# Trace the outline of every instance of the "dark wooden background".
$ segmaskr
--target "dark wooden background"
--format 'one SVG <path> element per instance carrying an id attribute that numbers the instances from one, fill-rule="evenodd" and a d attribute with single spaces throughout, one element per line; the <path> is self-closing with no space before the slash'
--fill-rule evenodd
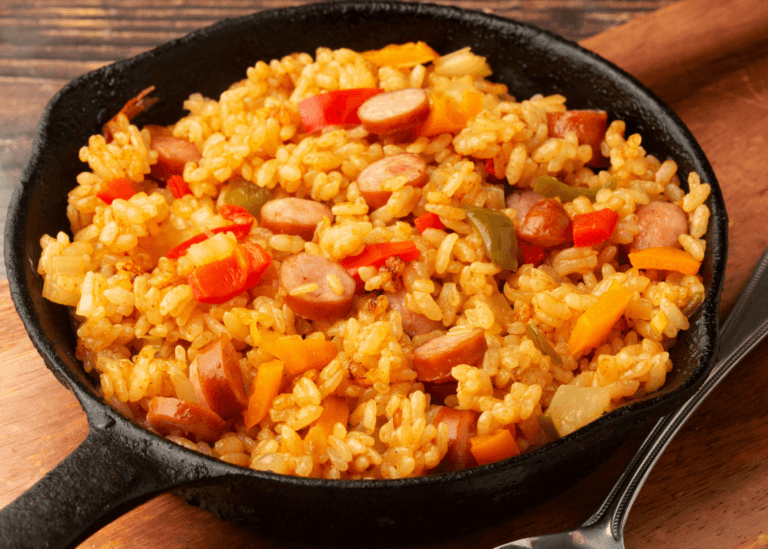
<path id="1" fill-rule="evenodd" d="M 768 1 L 762 0 L 539 0 L 462 1 L 441 2 L 526 21 L 579 42 L 631 72 L 669 103 L 693 132 L 710 159 L 723 191 L 731 220 L 729 261 L 721 311 L 728 310 L 768 242 L 768 157 L 764 153 L 768 137 Z M 768 545 L 768 343 L 763 343 L 701 407 L 661 458 L 635 504 L 627 526 L 627 547 L 639 549 L 754 549 Z M 48 100 L 71 79 L 115 60 L 125 58 L 219 20 L 264 9 L 302 4 L 306 2 L 226 0 L 32 0 L 0 0 L 0 224 L 4 224 L 9 197 L 30 153 L 35 126 Z M 4 268 L 0 269 L 0 508 L 8 504 L 74 450 L 87 433 L 87 420 L 74 396 L 56 382 L 30 344 L 11 303 Z M 310 548 L 267 539 L 220 520 L 169 495 L 162 495 L 111 523 L 81 545 L 90 548 L 163 547 L 167 549 L 206 547 Z M 627 443 L 597 471 L 544 504 L 504 522 L 448 541 L 424 545 L 420 549 L 487 548 L 516 538 L 575 527 L 595 510 L 637 445 Z"/>

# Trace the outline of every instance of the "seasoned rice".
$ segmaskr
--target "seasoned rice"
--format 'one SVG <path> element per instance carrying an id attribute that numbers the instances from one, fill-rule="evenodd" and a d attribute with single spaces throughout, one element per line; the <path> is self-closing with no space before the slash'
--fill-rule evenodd
<path id="1" fill-rule="evenodd" d="M 561 138 L 548 134 L 548 114 L 566 111 L 565 96 L 512 98 L 504 85 L 492 83 L 484 59 L 465 50 L 407 68 L 377 66 L 354 50 L 319 48 L 314 55 L 299 53 L 255 65 L 216 100 L 193 93 L 183 106 L 190 113 L 169 128 L 172 136 L 196 145 L 201 160 L 186 163 L 182 174 L 190 192 L 179 198 L 149 176 L 158 159 L 150 130 L 134 127 L 123 113 L 116 116 L 112 140 L 94 134 L 79 154 L 88 167 L 69 194 L 67 212 L 72 232 L 42 237 L 38 271 L 44 278 L 44 297 L 72 308 L 77 332 L 77 354 L 87 372 L 99 381 L 104 398 L 137 423 L 158 430 L 146 417 L 154 397 L 200 402 L 190 368 L 211 343 L 231 340 L 248 397 L 261 368 L 277 358 L 267 343 L 285 335 L 332 343 L 336 355 L 324 364 L 293 375 L 285 369 L 282 382 L 263 419 L 248 430 L 242 414 L 227 418 L 224 432 L 213 442 L 175 433 L 166 438 L 182 446 L 239 466 L 297 476 L 342 479 L 411 477 L 449 470 L 452 441 L 447 422 L 436 420 L 443 407 L 474 411 L 473 438 L 511 432 L 519 452 L 545 444 L 549 408 L 560 386 L 592 389 L 608 402 L 582 423 L 555 422 L 562 435 L 625 403 L 660 389 L 673 366 L 668 350 L 705 294 L 700 275 L 631 266 L 625 254 L 641 230 L 637 209 L 652 202 L 678 204 L 689 226 L 674 245 L 699 262 L 705 257 L 709 186 L 694 173 L 680 175 L 676 161 L 647 153 L 638 134 L 627 135 L 624 121 L 612 120 L 599 147 L 607 165 L 603 170 L 587 166 L 594 152 L 571 131 Z M 542 262 L 523 262 L 513 271 L 494 263 L 467 215 L 468 205 L 502 213 L 518 228 L 523 220 L 505 201 L 508 194 L 531 190 L 539 176 L 552 176 L 571 187 L 599 190 L 592 201 L 584 196 L 561 203 L 569 218 L 608 209 L 619 217 L 609 239 L 590 246 L 565 245 L 548 248 Z M 306 134 L 297 105 L 306 98 L 338 89 L 379 88 L 388 91 L 412 87 L 453 95 L 464 90 L 482 94 L 482 109 L 461 130 L 428 136 L 376 136 L 355 125 Z M 318 283 L 305 283 L 286 292 L 278 282 L 279 265 L 300 252 L 338 262 L 358 255 L 368 246 L 413 241 L 419 257 L 359 268 L 359 289 L 347 313 L 314 321 L 295 312 L 286 300 L 318 292 Z M 238 179 L 270 192 L 273 198 L 294 197 L 323 202 L 334 215 L 319 222 L 312 238 L 277 233 L 255 222 L 244 240 L 218 229 L 229 224 L 219 210 L 229 185 Z M 218 304 L 197 302 L 189 281 L 199 267 L 228 258 L 245 242 L 258 244 L 273 260 L 257 284 Z M 414 349 L 433 338 L 482 330 L 486 348 L 477 362 L 455 364 L 442 393 L 414 367 Z M 390 196 L 380 209 L 370 207 L 356 178 L 369 164 L 402 152 L 418 155 L 427 162 L 428 180 L 419 188 L 398 175 L 381 183 Z M 568 346 L 578 319 L 617 285 L 630 294 L 620 318 L 595 345 L 571 355 Z M 321 439 L 311 434 L 325 410 L 342 401 L 349 419 L 333 424 Z M 132 182 L 135 194 L 106 203 L 98 195 L 119 177 Z M 202 232 L 211 236 L 175 259 L 166 255 L 175 245 Z M 409 336 L 405 315 L 420 315 L 433 329 Z M 418 232 L 413 219 L 429 213 L 439 216 L 440 224 Z M 346 292 L 337 274 L 323 278 L 336 297 Z M 390 302 L 403 291 L 403 310 Z M 531 420 L 543 427 L 531 439 Z"/>

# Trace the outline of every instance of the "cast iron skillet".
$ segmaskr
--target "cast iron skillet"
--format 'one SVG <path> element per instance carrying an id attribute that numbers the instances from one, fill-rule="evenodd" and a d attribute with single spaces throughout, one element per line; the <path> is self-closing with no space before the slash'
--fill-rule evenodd
<path id="1" fill-rule="evenodd" d="M 608 62 L 562 38 L 521 23 L 489 15 L 442 6 L 388 2 L 343 2 L 269 11 L 218 23 L 141 55 L 84 75 L 64 88 L 48 105 L 39 127 L 32 156 L 11 203 L 5 237 L 6 260 L 13 300 L 34 344 L 57 379 L 75 393 L 89 417 L 90 433 L 78 449 L 20 498 L 0 512 L 0 544 L 9 547 L 72 546 L 115 517 L 168 489 L 219 517 L 283 538 L 303 537 L 317 543 L 317 534 L 335 544 L 360 544 L 357 534 L 364 534 L 366 542 L 422 535 L 431 539 L 498 520 L 564 489 L 605 459 L 639 424 L 680 404 L 698 386 L 713 363 L 717 348 L 717 314 L 726 261 L 727 219 L 722 196 L 711 167 L 694 138 L 674 113 L 640 83 Z M 161 101 L 135 123 L 168 124 L 183 116 L 182 103 L 194 91 L 216 99 L 232 82 L 244 78 L 246 67 L 294 52 L 313 52 L 319 46 L 350 47 L 359 51 L 421 39 L 443 54 L 467 46 L 488 58 L 496 80 L 508 84 L 513 95 L 522 99 L 537 93 L 567 95 L 570 108 L 607 108 L 611 117 L 626 120 L 629 132 L 642 132 L 644 147 L 662 158 L 675 158 L 683 178 L 693 169 L 712 185 L 707 253 L 702 270 L 708 292 L 690 327 L 673 349 L 674 368 L 665 387 L 650 397 L 614 411 L 573 434 L 526 455 L 458 473 L 393 481 L 330 481 L 301 479 L 245 470 L 192 452 L 139 428 L 104 403 L 75 356 L 75 340 L 65 309 L 42 298 L 42 279 L 36 273 L 41 235 L 69 229 L 65 215 L 66 195 L 84 166 L 78 159 L 78 150 L 133 95 L 153 84 Z"/>

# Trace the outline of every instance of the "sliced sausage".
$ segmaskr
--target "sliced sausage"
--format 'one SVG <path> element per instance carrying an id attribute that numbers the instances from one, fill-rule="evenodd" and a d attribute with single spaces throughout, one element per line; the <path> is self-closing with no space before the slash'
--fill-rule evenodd
<path id="1" fill-rule="evenodd" d="M 428 92 L 419 88 L 406 88 L 376 95 L 367 100 L 358 108 L 357 113 L 366 131 L 382 135 L 415 127 L 425 121 L 430 111 Z"/>
<path id="2" fill-rule="evenodd" d="M 420 187 L 427 183 L 428 177 L 426 162 L 420 155 L 409 153 L 403 153 L 383 158 L 367 166 L 359 175 L 357 181 L 360 192 L 372 210 L 378 209 L 386 204 L 392 192 L 387 190 L 383 190 L 381 186 L 383 182 L 397 176 L 403 176 L 407 179 L 406 184 L 416 187 Z"/>
<path id="3" fill-rule="evenodd" d="M 356 287 L 355 281 L 347 271 L 337 263 L 321 256 L 302 252 L 285 260 L 280 267 L 280 287 L 286 294 L 284 300 L 295 313 L 310 320 L 332 319 L 344 315 L 351 307 Z M 337 294 L 328 283 L 328 275 L 335 275 L 342 287 L 341 295 Z M 291 295 L 291 292 L 309 284 L 316 284 L 316 289 Z"/>
<path id="4" fill-rule="evenodd" d="M 248 400 L 245 390 L 241 372 L 235 349 L 228 337 L 221 337 L 220 339 L 201 350 L 196 359 L 190 367 L 190 378 L 199 402 L 205 405 L 221 417 L 225 419 L 235 416 L 247 407 Z"/>
<path id="5" fill-rule="evenodd" d="M 156 164 L 152 165 L 150 175 L 155 179 L 165 182 L 173 175 L 183 175 L 183 171 L 187 162 L 194 162 L 199 163 L 202 155 L 196 146 L 192 143 L 183 139 L 173 137 L 167 129 L 159 126 L 146 126 L 152 136 L 150 149 L 158 152 L 158 159 Z"/>
<path id="6" fill-rule="evenodd" d="M 607 126 L 607 112 L 600 110 L 573 110 L 569 111 L 547 114 L 548 132 L 550 136 L 561 138 L 568 132 L 576 132 L 579 144 L 589 144 L 592 150 L 592 158 L 585 165 L 596 167 L 602 167 L 607 164 L 606 159 L 601 152 L 601 144 L 605 137 Z"/>
<path id="7" fill-rule="evenodd" d="M 477 421 L 479 414 L 473 410 L 459 410 L 443 406 L 437 414 L 434 421 L 435 424 L 444 423 L 448 426 L 448 450 L 441 464 L 441 468 L 445 468 L 451 471 L 458 471 L 477 465 L 473 455 L 470 450 L 470 439 L 477 433 Z"/>
<path id="8" fill-rule="evenodd" d="M 516 219 L 521 222 L 533 206 L 535 204 L 544 198 L 543 196 L 533 191 L 526 191 L 522 192 L 516 192 L 509 195 L 506 199 L 506 207 L 515 209 L 516 213 Z"/>
<path id="9" fill-rule="evenodd" d="M 388 303 L 392 309 L 401 313 L 403 331 L 411 337 L 426 334 L 433 331 L 444 329 L 443 322 L 432 320 L 421 314 L 408 309 L 406 305 L 405 291 L 401 291 L 395 294 L 387 294 Z"/>
<path id="10" fill-rule="evenodd" d="M 220 437 L 226 426 L 225 421 L 214 412 L 205 406 L 195 403 L 167 397 L 155 397 L 150 400 L 147 416 L 147 422 L 153 429 L 165 436 L 171 435 L 188 437 L 207 442 L 214 442 Z"/>
<path id="11" fill-rule="evenodd" d="M 519 226 L 517 233 L 519 238 L 526 243 L 547 248 L 562 245 L 572 241 L 572 221 L 562 205 L 557 200 L 549 198 L 538 201 L 532 206 Z"/>
<path id="12" fill-rule="evenodd" d="M 688 232 L 688 221 L 686 213 L 674 203 L 658 201 L 651 201 L 649 204 L 639 207 L 636 213 L 639 232 L 634 238 L 631 248 L 635 250 L 664 246 L 680 248 L 679 236 Z"/>
<path id="13" fill-rule="evenodd" d="M 475 365 L 481 361 L 486 350 L 487 345 L 483 331 L 479 329 L 471 332 L 459 333 L 450 333 L 433 339 L 415 348 L 412 356 L 414 369 L 417 373 L 417 380 L 425 382 L 446 382 L 454 379 L 451 375 L 452 367 L 461 364 Z"/>
<path id="14" fill-rule="evenodd" d="M 332 224 L 335 218 L 329 207 L 322 203 L 310 200 L 291 197 L 272 200 L 264 204 L 261 208 L 261 225 L 275 233 L 301 236 L 305 241 L 312 241 L 316 227 L 327 216 Z"/>

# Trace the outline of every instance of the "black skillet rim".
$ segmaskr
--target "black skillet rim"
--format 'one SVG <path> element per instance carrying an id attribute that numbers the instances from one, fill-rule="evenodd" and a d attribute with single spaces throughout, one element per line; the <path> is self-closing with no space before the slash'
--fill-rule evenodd
<path id="1" fill-rule="evenodd" d="M 153 436 L 170 452 L 181 451 L 199 457 L 213 476 L 247 475 L 272 482 L 345 490 L 392 490 L 450 483 L 456 480 L 470 480 L 496 470 L 524 466 L 526 462 L 540 459 L 565 444 L 577 444 L 593 431 L 634 417 L 636 425 L 662 412 L 689 394 L 700 384 L 716 358 L 719 302 L 723 284 L 727 251 L 727 218 L 721 192 L 712 168 L 692 134 L 672 110 L 635 78 L 613 64 L 573 42 L 529 24 L 494 15 L 447 6 L 380 1 L 352 1 L 314 4 L 265 11 L 233 19 L 227 19 L 164 44 L 142 54 L 93 71 L 74 80 L 57 93 L 46 108 L 35 136 L 32 154 L 12 198 L 5 233 L 5 253 L 12 299 L 35 347 L 60 382 L 72 390 L 87 413 L 91 429 L 100 427 L 94 424 L 94 417 L 107 415 L 138 438 Z M 626 89 L 639 96 L 662 119 L 666 118 L 676 133 L 674 141 L 684 144 L 692 154 L 694 167 L 703 180 L 712 184 L 710 230 L 710 244 L 719 244 L 712 257 L 711 284 L 699 313 L 708 331 L 701 344 L 698 366 L 689 378 L 672 392 L 628 404 L 602 417 L 572 434 L 537 450 L 507 460 L 454 473 L 405 479 L 340 481 L 283 476 L 241 468 L 195 453 L 142 429 L 119 414 L 59 364 L 57 345 L 46 338 L 45 333 L 31 313 L 31 303 L 24 286 L 22 274 L 29 261 L 20 244 L 23 240 L 22 224 L 13 221 L 26 219 L 24 205 L 28 200 L 33 176 L 43 162 L 48 130 L 58 99 L 89 79 L 108 76 L 110 71 L 146 62 L 187 42 L 205 40 L 207 36 L 236 22 L 251 20 L 256 24 L 266 24 L 270 21 L 295 16 L 310 17 L 313 13 L 351 10 L 365 16 L 385 15 L 393 11 L 402 14 L 426 13 L 447 22 L 454 20 L 472 20 L 490 32 L 513 27 L 533 41 L 546 42 L 545 46 L 609 73 L 626 85 Z"/>

